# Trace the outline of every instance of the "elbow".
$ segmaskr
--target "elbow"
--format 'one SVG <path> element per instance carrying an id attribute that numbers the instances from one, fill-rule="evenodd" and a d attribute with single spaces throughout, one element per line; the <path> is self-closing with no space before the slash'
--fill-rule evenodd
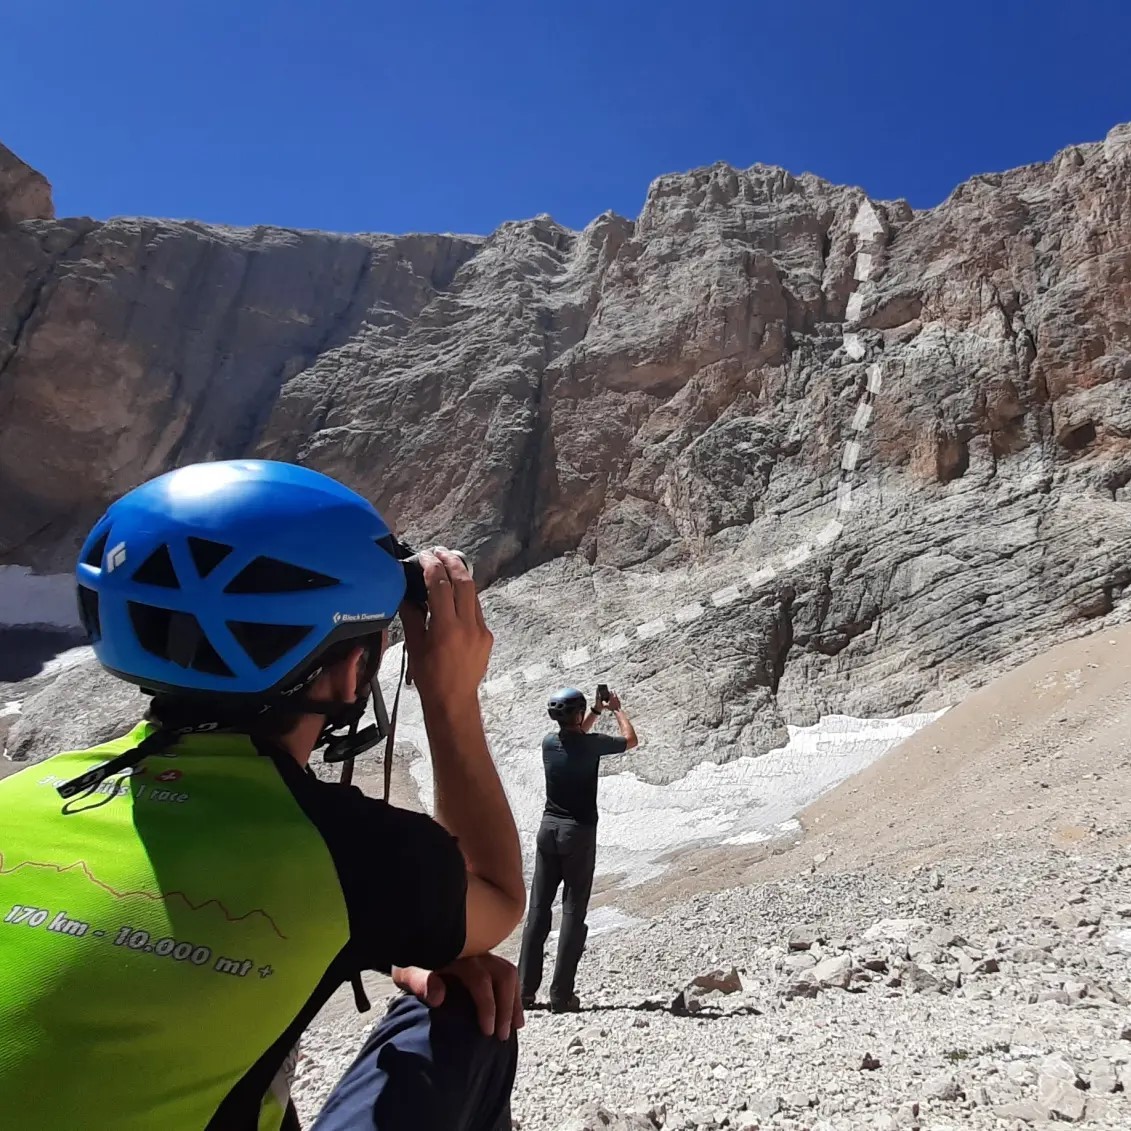
<path id="1" fill-rule="evenodd" d="M 527 907 L 527 898 L 525 886 L 520 876 L 518 887 L 508 885 L 506 889 L 497 889 L 497 910 L 495 918 L 495 927 L 499 934 L 498 946 L 515 931 L 523 922 Z"/>
<path id="2" fill-rule="evenodd" d="M 510 912 L 512 913 L 507 916 L 507 921 L 509 925 L 508 929 L 504 937 L 508 937 L 522 924 L 527 907 L 526 894 L 524 889 L 521 895 L 516 899 L 512 900 Z"/>
<path id="3" fill-rule="evenodd" d="M 503 888 L 499 887 L 499 911 L 500 927 L 505 927 L 504 938 L 508 937 L 523 921 L 527 908 L 527 893 L 523 875 L 520 870 L 514 879 Z"/>
<path id="4" fill-rule="evenodd" d="M 486 954 L 506 941 L 521 924 L 526 907 L 525 888 L 520 888 L 517 892 L 504 889 L 470 876 L 473 882 L 469 890 L 466 931 L 462 957 Z"/>
<path id="5" fill-rule="evenodd" d="M 635 750 L 639 745 L 638 737 L 634 736 L 627 740 L 626 750 L 629 751 Z"/>
<path id="6" fill-rule="evenodd" d="M 494 925 L 496 938 L 489 949 L 502 945 L 522 924 L 526 910 L 526 897 L 525 888 L 518 894 L 506 893 L 505 899 L 501 899 L 496 920 Z"/>

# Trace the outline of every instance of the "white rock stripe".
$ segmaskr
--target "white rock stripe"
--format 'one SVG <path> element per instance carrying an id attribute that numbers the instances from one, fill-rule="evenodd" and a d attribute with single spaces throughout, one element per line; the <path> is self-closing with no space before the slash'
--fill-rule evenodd
<path id="1" fill-rule="evenodd" d="M 603 652 L 613 652 L 622 650 L 628 647 L 630 643 L 629 639 L 625 633 L 619 633 L 612 637 L 603 639 L 600 643 L 600 650 Z"/>
<path id="2" fill-rule="evenodd" d="M 711 594 L 711 603 L 717 607 L 722 607 L 736 602 L 741 599 L 742 595 L 741 591 L 738 585 L 730 585 Z"/>
<path id="3" fill-rule="evenodd" d="M 672 615 L 677 624 L 684 625 L 690 623 L 702 615 L 705 611 L 702 605 L 696 602 L 685 606 L 679 609 Z"/>
<path id="4" fill-rule="evenodd" d="M 883 384 L 882 364 L 878 360 L 867 366 L 865 391 L 857 405 L 850 427 L 853 435 L 846 441 L 840 464 L 835 503 L 835 514 L 811 541 L 800 544 L 774 561 L 760 564 L 741 581 L 716 590 L 705 597 L 679 607 L 667 617 L 659 617 L 626 630 L 574 648 L 553 659 L 493 676 L 481 686 L 484 696 L 510 696 L 523 687 L 536 687 L 545 693 L 550 676 L 585 668 L 630 647 L 634 642 L 647 641 L 663 635 L 673 627 L 690 625 L 713 608 L 720 609 L 750 598 L 776 579 L 782 570 L 794 568 L 834 543 L 844 529 L 843 517 L 852 509 L 852 478 L 862 451 L 861 438 L 873 419 L 875 399 Z M 847 326 L 860 321 L 866 300 L 861 288 L 873 280 L 882 256 L 883 224 L 869 200 L 862 200 L 850 229 L 856 237 L 857 251 L 852 277 L 860 286 L 848 297 L 845 316 Z M 843 337 L 844 352 L 855 363 L 867 356 L 868 346 L 859 332 L 846 330 Z"/>
<path id="5" fill-rule="evenodd" d="M 591 662 L 591 655 L 589 649 L 585 647 L 582 647 L 563 654 L 560 659 L 563 667 L 568 669 L 584 665 L 585 664 Z"/>
<path id="6" fill-rule="evenodd" d="M 767 566 L 760 569 L 755 573 L 748 577 L 748 583 L 753 590 L 756 590 L 772 581 L 775 577 L 777 572 L 772 566 Z"/>

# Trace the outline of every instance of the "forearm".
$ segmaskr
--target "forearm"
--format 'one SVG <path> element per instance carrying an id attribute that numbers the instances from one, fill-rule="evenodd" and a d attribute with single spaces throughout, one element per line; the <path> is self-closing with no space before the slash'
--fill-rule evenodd
<path id="1" fill-rule="evenodd" d="M 515 821 L 488 746 L 477 701 L 460 711 L 425 706 L 424 717 L 431 751 L 434 779 L 435 819 L 460 842 L 469 873 L 497 890 L 502 896 L 518 905 L 520 918 L 525 902 L 521 849 Z"/>
<path id="2" fill-rule="evenodd" d="M 400 607 L 410 674 L 420 696 L 433 765 L 436 821 L 459 841 L 466 884 L 464 956 L 484 954 L 507 937 L 521 919 L 525 906 L 521 851 L 514 819 L 488 747 L 479 705 L 478 689 L 487 671 L 493 638 L 486 624 L 476 590 L 465 560 L 443 548 L 419 552 L 428 598 L 426 611 L 410 600 Z"/>
<path id="3" fill-rule="evenodd" d="M 617 709 L 614 712 L 622 737 L 626 740 L 629 750 L 638 745 L 638 739 L 636 733 L 632 724 L 623 710 Z"/>
<path id="4" fill-rule="evenodd" d="M 590 708 L 582 724 L 582 731 L 588 733 L 596 723 L 600 716 L 600 713 Z"/>

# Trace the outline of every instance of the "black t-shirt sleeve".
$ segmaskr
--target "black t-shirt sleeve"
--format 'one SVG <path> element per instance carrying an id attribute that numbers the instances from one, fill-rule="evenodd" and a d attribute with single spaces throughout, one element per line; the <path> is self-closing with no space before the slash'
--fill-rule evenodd
<path id="1" fill-rule="evenodd" d="M 333 820 L 337 828 L 326 829 L 349 909 L 352 948 L 361 968 L 387 972 L 392 965 L 439 968 L 458 958 L 465 944 L 467 876 L 465 862 L 456 840 L 428 815 L 399 809 L 365 795 L 355 788 L 328 787 L 336 792 Z"/>
<path id="2" fill-rule="evenodd" d="M 621 736 L 611 736 L 602 734 L 590 735 L 594 743 L 594 748 L 599 757 L 622 754 L 627 751 L 627 740 Z"/>

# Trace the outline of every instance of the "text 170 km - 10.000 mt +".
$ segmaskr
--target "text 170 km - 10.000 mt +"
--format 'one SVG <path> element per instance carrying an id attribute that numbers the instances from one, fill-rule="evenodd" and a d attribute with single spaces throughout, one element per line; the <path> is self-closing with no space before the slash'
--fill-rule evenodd
<path id="1" fill-rule="evenodd" d="M 149 932 L 127 925 L 119 928 L 115 937 L 111 940 L 114 945 L 173 959 L 180 962 L 187 961 L 196 966 L 204 966 L 212 962 L 213 952 L 209 947 L 167 937 L 152 940 Z M 49 932 L 76 937 L 104 938 L 105 931 L 92 931 L 89 923 L 69 917 L 63 910 L 51 918 L 50 910 L 15 904 L 4 918 L 4 923 L 35 928 L 42 927 Z M 256 965 L 252 959 L 238 959 L 219 956 L 211 968 L 218 972 L 243 977 Z M 264 972 L 268 967 L 260 970 L 261 976 L 267 976 Z"/>

